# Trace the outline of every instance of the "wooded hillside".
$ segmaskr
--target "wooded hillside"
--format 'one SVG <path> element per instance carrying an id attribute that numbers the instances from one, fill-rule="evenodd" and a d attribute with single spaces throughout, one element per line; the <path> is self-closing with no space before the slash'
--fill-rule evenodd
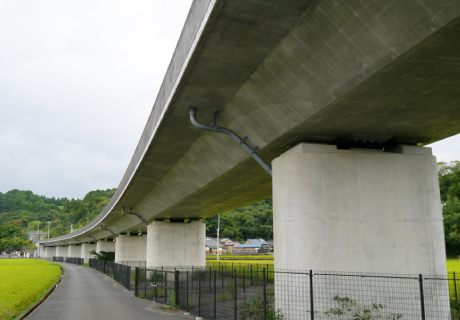
<path id="1" fill-rule="evenodd" d="M 63 199 L 48 198 L 36 195 L 29 191 L 12 190 L 4 194 L 0 193 L 0 251 L 8 246 L 17 247 L 31 245 L 25 241 L 27 231 L 37 231 L 37 221 L 40 220 L 40 231 L 47 231 L 47 221 L 51 221 L 50 228 L 50 238 L 69 233 L 71 223 L 75 230 L 87 224 L 97 216 L 108 202 L 116 189 L 90 191 L 83 200 L 62 198 Z M 221 214 L 220 238 L 226 237 L 240 241 L 250 238 L 262 238 L 268 240 L 273 240 L 273 222 L 272 199 L 268 199 L 227 212 Z M 445 229 L 446 245 L 446 251 L 449 256 L 460 256 L 460 162 L 456 161 L 448 164 L 442 162 L 438 164 L 438 171 Z M 206 224 L 207 236 L 217 237 L 217 223 L 218 215 L 209 218 L 203 219 Z"/>

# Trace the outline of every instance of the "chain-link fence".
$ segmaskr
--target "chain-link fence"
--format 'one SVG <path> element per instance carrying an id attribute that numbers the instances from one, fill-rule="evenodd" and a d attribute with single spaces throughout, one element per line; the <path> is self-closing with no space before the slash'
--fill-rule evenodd
<path id="1" fill-rule="evenodd" d="M 319 319 L 357 319 L 361 320 L 382 319 L 396 320 L 403 319 L 439 320 L 444 319 L 460 319 L 458 297 L 460 284 L 455 273 L 444 276 L 380 274 L 282 270 L 245 267 L 233 270 L 220 266 L 220 268 L 204 268 L 188 267 L 146 269 L 136 268 L 135 274 L 135 296 L 166 304 L 170 308 L 180 308 L 205 319 L 306 319 L 310 320 Z"/>
<path id="2" fill-rule="evenodd" d="M 89 259 L 89 267 L 90 267 L 109 276 L 129 290 L 131 290 L 131 279 L 133 278 L 131 274 L 131 267 L 113 262 L 109 261 L 94 259 Z"/>

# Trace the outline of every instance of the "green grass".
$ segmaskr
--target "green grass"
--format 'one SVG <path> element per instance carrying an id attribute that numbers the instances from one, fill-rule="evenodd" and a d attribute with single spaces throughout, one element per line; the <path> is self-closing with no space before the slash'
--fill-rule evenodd
<path id="1" fill-rule="evenodd" d="M 272 260 L 274 259 L 274 255 L 220 255 L 218 260 L 240 260 L 244 261 L 249 260 Z M 205 260 L 217 260 L 217 255 L 207 255 Z"/>
<path id="2" fill-rule="evenodd" d="M 25 259 L 0 259 L 0 319 L 12 319 L 22 313 L 43 297 L 43 296 L 59 278 L 61 273 L 60 265 L 43 260 Z"/>
<path id="3" fill-rule="evenodd" d="M 459 273 L 460 273 L 460 260 L 458 259 L 447 259 L 447 272 L 450 273 L 454 273 L 452 272 Z"/>

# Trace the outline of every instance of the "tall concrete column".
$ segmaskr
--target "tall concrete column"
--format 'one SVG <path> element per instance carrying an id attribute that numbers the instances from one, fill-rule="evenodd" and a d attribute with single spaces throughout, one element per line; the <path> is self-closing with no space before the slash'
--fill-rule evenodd
<path id="1" fill-rule="evenodd" d="M 81 256 L 81 245 L 69 245 L 68 248 L 68 257 L 76 258 L 80 258 Z"/>
<path id="2" fill-rule="evenodd" d="M 142 261 L 146 261 L 147 241 L 147 235 L 143 235 L 139 236 L 135 235 L 119 235 L 117 239 L 115 247 L 115 262 L 133 266 L 138 266 L 138 262 Z"/>
<path id="3" fill-rule="evenodd" d="M 404 274 L 446 275 L 446 261 L 442 214 L 436 160 L 429 148 L 403 146 L 388 152 L 380 152 L 356 150 L 339 150 L 334 146 L 309 144 L 300 144 L 273 161 L 273 199 L 274 219 L 275 269 L 358 272 Z M 426 287 L 424 293 L 436 295 L 443 291 L 448 300 L 447 288 L 442 280 L 437 282 L 433 288 Z M 281 292 L 289 295 L 289 279 L 280 276 L 278 283 Z M 290 303 L 303 312 L 305 301 L 296 301 L 291 299 Z M 340 286 L 337 276 L 330 287 L 337 291 Z M 339 293 L 323 290 L 322 295 L 333 297 Z M 376 300 L 373 302 L 385 303 L 389 306 L 391 301 Z M 417 296 L 417 280 L 414 289 L 413 295 Z M 394 290 L 388 280 L 389 291 Z M 283 309 L 282 302 L 276 307 Z"/>
<path id="4" fill-rule="evenodd" d="M 188 223 L 170 223 L 156 221 L 147 226 L 147 257 L 146 264 L 148 268 L 163 266 L 173 266 L 177 267 L 186 266 L 205 266 L 205 224 L 200 221 L 192 221 Z"/>
<path id="5" fill-rule="evenodd" d="M 40 259 L 41 258 L 45 257 L 45 248 L 44 244 L 39 244 L 37 248 L 37 255 Z"/>
<path id="6" fill-rule="evenodd" d="M 54 257 L 52 256 L 56 256 L 56 247 L 48 247 L 50 246 L 46 247 L 45 248 L 44 258 L 51 259 Z"/>
<path id="7" fill-rule="evenodd" d="M 57 246 L 56 249 L 56 256 L 59 257 L 68 257 L 68 253 L 69 251 L 68 246 Z"/>
<path id="8" fill-rule="evenodd" d="M 273 161 L 274 236 L 276 245 L 275 256 L 275 268 L 282 269 L 345 271 L 362 272 L 446 274 L 446 262 L 442 214 L 436 163 L 430 148 L 404 146 L 394 153 L 346 150 L 337 150 L 336 146 L 301 144 Z"/>
<path id="9" fill-rule="evenodd" d="M 111 240 L 106 241 L 104 240 L 99 240 L 101 241 L 97 241 L 96 248 L 96 252 L 99 253 L 102 251 L 109 252 L 115 251 L 115 242 Z"/>
<path id="10" fill-rule="evenodd" d="M 96 257 L 88 252 L 91 252 L 89 251 L 96 250 L 96 243 L 83 243 L 81 247 L 81 258 L 85 259 L 84 260 L 84 263 L 87 264 L 89 263 L 89 259 Z"/>

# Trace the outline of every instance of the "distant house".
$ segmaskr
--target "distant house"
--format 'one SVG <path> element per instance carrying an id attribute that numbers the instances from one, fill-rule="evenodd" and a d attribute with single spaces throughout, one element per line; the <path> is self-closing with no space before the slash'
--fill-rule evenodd
<path id="1" fill-rule="evenodd" d="M 217 240 L 212 238 L 206 237 L 206 253 L 217 253 L 218 248 L 220 253 L 221 252 L 222 252 L 223 247 L 222 245 L 217 243 Z"/>
<path id="2" fill-rule="evenodd" d="M 220 241 L 220 245 L 221 243 L 223 247 L 223 250 L 227 251 L 228 249 L 231 252 L 233 252 L 234 247 L 240 245 L 240 243 L 235 241 L 233 241 L 229 238 L 225 238 Z"/>
<path id="3" fill-rule="evenodd" d="M 260 244 L 262 248 L 266 249 L 270 249 L 270 246 L 268 242 L 263 239 L 249 239 L 243 244 L 251 244 L 253 245 Z"/>
<path id="4" fill-rule="evenodd" d="M 219 240 L 219 243 L 223 245 L 224 247 L 227 243 L 234 242 L 229 238 L 223 238 Z"/>

